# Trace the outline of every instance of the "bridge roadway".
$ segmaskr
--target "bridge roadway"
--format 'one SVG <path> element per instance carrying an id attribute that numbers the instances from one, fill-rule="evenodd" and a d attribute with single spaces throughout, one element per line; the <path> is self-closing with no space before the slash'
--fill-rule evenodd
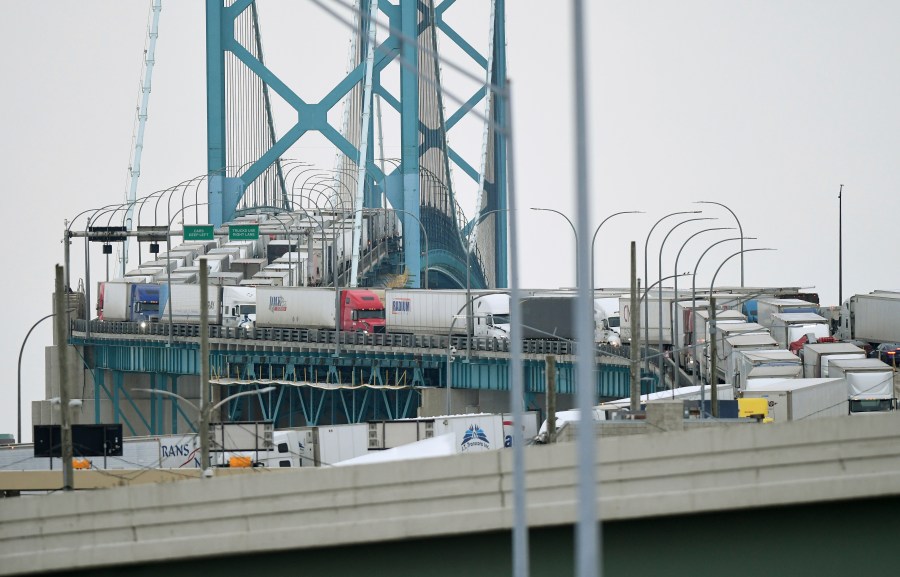
<path id="1" fill-rule="evenodd" d="M 467 409 L 497 412 L 508 411 L 509 342 L 502 339 L 439 335 L 382 334 L 339 332 L 339 345 L 334 330 L 265 328 L 245 329 L 210 325 L 211 376 L 237 379 L 248 383 L 258 379 L 276 379 L 299 385 L 279 392 L 276 398 L 244 398 L 231 404 L 228 415 L 229 420 L 273 420 L 277 426 L 296 426 L 446 414 L 447 384 L 450 380 L 450 412 L 462 412 Z M 129 434 L 160 434 L 178 432 L 180 408 L 172 408 L 162 399 L 142 399 L 128 390 L 136 388 L 155 388 L 183 394 L 178 382 L 195 383 L 199 372 L 199 325 L 172 324 L 171 347 L 168 323 L 128 323 L 91 321 L 89 329 L 82 319 L 72 323 L 70 344 L 90 350 L 84 357 L 94 377 L 93 403 L 87 401 L 86 422 L 123 421 Z M 557 393 L 561 395 L 560 408 L 567 408 L 567 401 L 575 392 L 575 344 L 558 340 L 534 340 L 523 343 L 526 401 L 530 409 L 543 409 L 546 386 L 546 356 L 557 357 Z M 620 398 L 629 395 L 630 378 L 627 360 L 614 347 L 598 347 L 596 393 L 599 398 Z M 331 384 L 331 390 L 305 388 L 302 383 Z M 455 359 L 451 361 L 451 347 L 457 348 Z M 362 385 L 368 389 L 350 389 Z"/>
<path id="2" fill-rule="evenodd" d="M 256 470 L 244 475 L 0 499 L 0 575 L 48 573 L 73 576 L 154 575 L 180 576 L 269 574 L 439 576 L 511 575 L 512 454 L 502 451 L 322 469 Z M 823 418 L 777 424 L 760 424 L 601 438 L 596 448 L 598 514 L 602 519 L 604 575 L 754 576 L 771 575 L 897 575 L 896 526 L 900 504 L 900 418 L 893 414 Z M 527 504 L 532 575 L 574 575 L 573 528 L 580 506 L 576 498 L 577 464 L 574 442 L 525 448 Z M 75 486 L 90 471 L 75 471 Z"/>

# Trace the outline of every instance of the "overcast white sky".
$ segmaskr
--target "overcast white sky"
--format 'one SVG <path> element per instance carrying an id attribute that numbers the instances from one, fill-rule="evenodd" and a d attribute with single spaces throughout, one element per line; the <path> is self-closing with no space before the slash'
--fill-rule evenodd
<path id="1" fill-rule="evenodd" d="M 746 255 L 747 285 L 815 287 L 825 304 L 838 303 L 838 187 L 844 183 L 844 295 L 900 286 L 896 272 L 900 130 L 900 37 L 896 33 L 900 4 L 891 1 L 765 0 L 723 2 L 715 0 L 588 1 L 592 223 L 621 210 L 644 210 L 646 215 L 618 217 L 605 225 L 597 241 L 596 275 L 598 286 L 627 285 L 629 240 L 637 240 L 640 261 L 648 229 L 664 213 L 694 209 L 693 200 L 715 200 L 733 208 L 754 244 L 778 250 Z M 0 404 L 0 433 L 16 431 L 16 371 L 18 351 L 31 324 L 51 311 L 54 264 L 62 262 L 62 222 L 89 208 L 123 201 L 150 0 L 85 0 L 78 2 L 3 2 L 4 18 L 0 20 L 2 141 L 1 161 L 7 185 L 3 294 L 9 310 L 2 352 L 4 403 Z M 551 206 L 574 217 L 569 2 L 507 1 L 508 59 L 514 90 L 519 207 Z M 139 195 L 166 188 L 206 171 L 205 118 L 204 3 L 164 0 Z M 344 74 L 349 39 L 345 30 L 310 2 L 260 0 L 265 56 L 276 72 L 290 78 L 300 95 L 315 100 Z M 571 286 L 574 282 L 574 236 L 558 214 L 521 211 L 521 284 L 533 287 Z M 52 341 L 49 321 L 34 331 L 27 343 L 22 365 L 24 438 L 30 439 L 30 401 L 44 398 L 44 347 Z M 479 0 L 459 0 L 447 17 L 483 47 L 487 13 Z M 477 125 L 463 124 L 449 136 L 476 167 L 481 135 Z M 308 138 L 291 155 L 332 167 L 333 154 L 321 139 Z M 703 227 L 689 223 L 671 235 L 663 254 L 665 274 L 671 274 L 675 252 L 689 235 Z M 738 248 L 725 244 L 709 252 L 698 272 L 698 284 L 707 283 L 719 262 Z M 718 232 L 695 238 L 681 256 L 681 268 L 688 271 Z M 656 270 L 660 241 L 676 218 L 659 226 L 650 241 L 650 271 Z M 719 273 L 719 284 L 739 283 L 739 261 L 736 257 Z M 447 72 L 445 89 L 466 99 L 472 89 Z M 474 195 L 457 169 L 457 190 L 468 215 Z M 73 245 L 73 283 L 84 277 L 81 241 Z M 720 217 L 713 226 L 733 226 L 732 217 L 713 206 L 703 215 Z M 105 277 L 99 247 L 94 247 L 92 281 Z M 444 38 L 445 57 L 464 62 Z"/>

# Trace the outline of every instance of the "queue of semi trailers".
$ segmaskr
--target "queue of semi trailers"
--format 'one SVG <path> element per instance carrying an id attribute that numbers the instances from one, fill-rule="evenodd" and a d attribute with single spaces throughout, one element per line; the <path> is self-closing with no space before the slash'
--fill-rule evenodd
<path id="1" fill-rule="evenodd" d="M 727 388 L 726 398 L 768 398 L 771 418 L 779 421 L 834 415 L 863 415 L 893 411 L 897 408 L 893 377 L 896 368 L 876 358 L 868 358 L 869 351 L 881 343 L 900 342 L 900 292 L 876 291 L 866 295 L 854 295 L 843 304 L 836 318 L 828 318 L 829 310 L 819 308 L 815 294 L 799 294 L 789 298 L 757 296 L 748 300 L 746 296 L 727 293 L 715 295 L 716 311 L 714 327 L 710 317 L 710 300 L 670 293 L 649 301 L 648 332 L 650 347 L 659 347 L 666 357 L 673 360 L 682 376 L 687 372 L 693 380 Z M 630 317 L 627 313 L 627 298 L 622 296 L 622 336 L 625 343 L 632 340 Z M 663 316 L 663 331 L 659 328 L 658 317 Z M 696 389 L 692 398 L 699 398 L 701 391 Z"/>
<path id="2" fill-rule="evenodd" d="M 481 452 L 504 449 L 513 445 L 512 415 L 495 413 L 467 414 L 322 426 L 308 426 L 271 430 L 271 424 L 251 423 L 219 423 L 214 426 L 211 461 L 215 467 L 258 467 L 281 468 L 321 467 L 405 458 L 403 452 L 419 446 L 417 457 Z M 122 440 L 122 454 L 115 456 L 75 457 L 79 468 L 104 470 L 167 469 L 200 469 L 200 448 L 198 435 L 193 433 L 143 437 L 127 437 Z M 60 457 L 36 457 L 33 444 L 0 446 L 0 471 L 61 470 Z M 530 439 L 537 434 L 538 414 L 532 411 L 523 414 L 523 438 Z"/>

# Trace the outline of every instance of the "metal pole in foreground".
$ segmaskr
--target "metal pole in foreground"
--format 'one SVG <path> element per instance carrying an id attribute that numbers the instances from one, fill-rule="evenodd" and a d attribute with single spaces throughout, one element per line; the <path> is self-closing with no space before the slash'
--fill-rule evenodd
<path id="1" fill-rule="evenodd" d="M 578 261 L 576 272 L 578 292 L 576 312 L 576 343 L 577 347 L 576 368 L 577 392 L 580 422 L 577 433 L 578 479 L 577 495 L 579 504 L 578 522 L 575 531 L 575 573 L 581 577 L 593 577 L 601 573 L 602 546 L 601 527 L 596 482 L 599 461 L 595 449 L 594 423 L 592 417 L 595 393 L 594 367 L 596 362 L 594 351 L 593 332 L 593 297 L 589 270 L 586 262 L 588 242 L 588 217 L 590 213 L 589 146 L 586 127 L 590 125 L 587 104 L 587 77 L 584 9 L 582 0 L 574 0 L 572 14 L 574 77 L 574 111 L 576 163 L 576 205 L 578 225 L 576 257 Z"/>
<path id="2" fill-rule="evenodd" d="M 638 295 L 640 291 L 640 281 L 637 277 L 636 254 L 636 243 L 632 240 L 631 245 L 631 292 L 630 307 L 632 319 L 632 324 L 630 354 L 631 359 L 630 368 L 631 385 L 630 390 L 630 409 L 633 413 L 639 410 L 641 389 L 640 384 L 640 354 L 639 350 L 640 342 L 640 309 Z"/>
<path id="3" fill-rule="evenodd" d="M 842 270 L 842 191 L 843 185 L 841 183 L 838 196 L 839 212 L 839 223 L 838 230 L 839 242 L 838 257 L 839 274 L 838 272 L 839 280 L 838 286 L 839 290 L 838 306 L 843 306 L 842 289 L 842 277 L 843 279 Z"/>
<path id="4" fill-rule="evenodd" d="M 200 420 L 198 433 L 200 437 L 201 455 L 201 469 L 204 473 L 201 477 L 206 477 L 205 473 L 210 467 L 209 427 L 210 415 L 209 351 L 208 304 L 208 277 L 207 258 L 204 256 L 199 258 L 200 310 L 200 399 Z"/>
<path id="5" fill-rule="evenodd" d="M 56 264 L 55 291 L 55 297 L 54 301 L 57 317 L 55 325 L 57 354 L 60 407 L 61 415 L 61 456 L 63 471 L 63 490 L 70 491 L 74 489 L 73 452 L 73 442 L 69 408 L 67 352 L 67 341 L 68 315 L 65 309 L 65 299 L 64 274 L 62 266 Z"/>

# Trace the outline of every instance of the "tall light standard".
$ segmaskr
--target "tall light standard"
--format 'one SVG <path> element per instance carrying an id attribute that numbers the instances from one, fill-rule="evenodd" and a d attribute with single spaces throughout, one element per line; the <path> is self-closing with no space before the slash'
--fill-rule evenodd
<path id="1" fill-rule="evenodd" d="M 649 284 L 648 261 L 648 248 L 649 240 L 655 228 L 664 220 L 680 214 L 697 214 L 703 211 L 680 211 L 665 215 L 658 220 L 651 228 L 645 240 L 644 255 L 644 282 Z M 647 321 L 649 314 L 648 300 L 644 300 L 644 307 L 643 315 L 644 325 L 644 346 L 649 348 L 649 330 Z M 645 363 L 644 370 L 649 373 L 649 358 L 645 355 Z"/>
<path id="2" fill-rule="evenodd" d="M 469 339 L 471 338 L 473 330 L 471 287 L 470 270 L 471 270 L 470 257 L 472 251 L 473 245 L 472 237 L 477 229 L 477 225 L 489 215 L 496 213 L 510 211 L 507 207 L 506 209 L 494 209 L 480 214 L 473 223 L 466 240 L 466 297 L 468 306 L 466 311 L 467 319 L 467 334 L 466 347 L 468 356 L 470 349 Z"/>
<path id="3" fill-rule="evenodd" d="M 575 242 L 576 281 L 576 287 L 577 285 L 577 280 L 578 276 L 577 274 L 578 252 L 578 237 L 577 232 L 575 226 L 569 217 L 562 212 L 558 210 L 549 208 L 535 207 L 531 207 L 531 210 L 552 212 L 557 214 L 563 217 L 568 223 L 572 230 L 574 236 Z"/>
<path id="4" fill-rule="evenodd" d="M 673 345 L 676 349 L 675 364 L 673 372 L 676 375 L 674 383 L 673 390 L 677 387 L 678 373 L 680 364 L 679 360 L 682 353 L 684 343 L 677 343 L 677 338 L 679 326 L 678 323 L 678 308 L 677 305 L 674 307 L 672 323 Z M 734 230 L 730 227 L 716 227 L 701 230 L 688 237 L 680 248 L 676 256 L 673 272 L 677 273 L 679 260 L 682 252 L 690 240 L 699 235 L 708 232 L 720 230 Z M 678 294 L 677 276 L 674 281 L 675 294 Z"/>
<path id="5" fill-rule="evenodd" d="M 680 276 L 689 276 L 694 274 L 686 271 L 685 273 L 678 273 L 661 278 L 647 287 L 643 292 L 643 293 L 638 299 L 638 306 L 640 306 L 641 301 L 644 301 L 652 288 L 658 285 L 661 285 L 666 280 L 679 277 Z M 658 355 L 658 359 L 661 364 L 662 355 L 660 350 Z M 650 354 L 645 354 L 645 358 L 649 359 Z M 633 338 L 632 343 L 633 345 Z M 645 347 L 646 350 L 646 344 Z"/>
<path id="6" fill-rule="evenodd" d="M 701 254 L 696 263 L 694 269 L 694 276 L 692 280 L 692 311 L 696 311 L 696 273 L 703 258 L 712 248 L 722 243 L 737 240 L 755 240 L 755 237 L 733 237 L 720 240 L 708 246 L 705 251 Z M 691 349 L 694 359 L 693 381 L 696 386 L 700 382 L 699 375 L 699 362 L 697 358 L 697 344 L 696 322 L 692 328 Z M 703 401 L 704 389 L 701 389 L 701 399 Z"/>
<path id="7" fill-rule="evenodd" d="M 843 184 L 841 184 L 839 190 L 838 198 L 839 212 L 838 241 L 839 239 L 838 262 L 839 273 L 838 271 L 839 281 L 838 285 L 839 291 L 838 305 L 843 306 L 842 289 L 842 277 L 843 279 L 842 270 L 842 192 Z"/>
<path id="8" fill-rule="evenodd" d="M 605 218 L 596 228 L 592 237 L 591 250 L 591 287 L 592 289 L 596 288 L 594 274 L 594 249 L 597 236 L 600 229 L 607 221 L 616 216 L 624 214 L 644 214 L 644 211 L 621 211 L 613 214 Z"/>
<path id="9" fill-rule="evenodd" d="M 729 207 L 722 203 L 714 201 L 696 201 L 695 204 L 711 204 L 723 207 L 731 213 L 737 223 L 740 237 L 743 237 L 743 232 L 741 224 L 736 214 Z M 745 283 L 744 278 L 744 264 L 743 253 L 741 253 L 741 287 L 743 288 Z M 740 248 L 743 250 L 743 240 L 741 240 Z"/>
<path id="10" fill-rule="evenodd" d="M 712 296 L 716 277 L 727 261 L 738 255 L 743 255 L 744 252 L 776 250 L 771 248 L 754 248 L 750 249 L 742 249 L 724 259 L 714 274 L 710 286 L 709 310 L 710 350 L 710 375 L 709 379 L 711 386 L 711 393 L 710 398 L 712 409 L 712 417 L 718 417 L 717 365 L 716 367 L 717 358 L 716 347 L 717 343 L 716 330 L 716 316 L 715 297 Z M 703 396 L 701 388 L 701 400 Z"/>
<path id="11" fill-rule="evenodd" d="M 22 418 L 21 414 L 22 400 L 22 381 L 21 377 L 22 369 L 22 358 L 25 344 L 33 330 L 43 321 L 56 315 L 58 313 L 51 313 L 36 321 L 28 331 L 21 345 L 18 360 L 18 385 L 17 389 L 18 393 L 17 398 L 17 405 L 18 409 L 17 418 L 18 425 L 16 443 L 22 443 Z M 63 343 L 58 343 L 58 346 L 63 346 Z"/>
<path id="12" fill-rule="evenodd" d="M 663 361 L 663 319 L 662 310 L 663 306 L 662 283 L 660 283 L 658 290 L 658 349 L 660 354 L 658 360 L 658 366 L 659 382 L 664 385 L 664 379 L 665 371 Z M 679 227 L 690 222 L 704 220 L 714 220 L 711 218 L 706 217 L 687 219 L 673 226 L 666 235 L 660 245 L 659 254 L 658 278 L 662 278 L 662 255 L 665 244 L 671 234 Z M 672 301 L 677 300 L 677 289 Z M 674 343 L 674 333 L 672 337 Z"/>

